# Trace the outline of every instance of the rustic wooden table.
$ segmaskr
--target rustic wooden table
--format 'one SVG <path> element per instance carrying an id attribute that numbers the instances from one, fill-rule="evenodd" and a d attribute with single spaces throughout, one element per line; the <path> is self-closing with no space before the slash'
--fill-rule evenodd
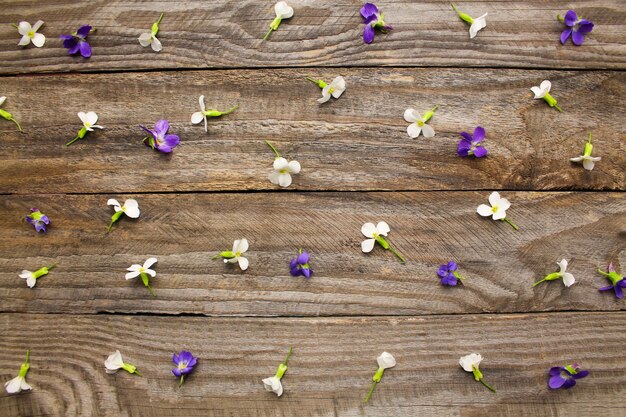
<path id="1" fill-rule="evenodd" d="M 466 28 L 445 1 L 378 1 L 394 31 L 363 44 L 359 1 L 291 0 L 296 14 L 264 43 L 259 42 L 273 17 L 271 0 L 131 1 L 3 0 L 0 12 L 0 94 L 10 97 L 4 105 L 25 127 L 22 135 L 10 123 L 0 119 L 0 374 L 4 382 L 15 376 L 26 349 L 31 349 L 30 392 L 0 396 L 0 416 L 388 416 L 626 416 L 626 320 L 624 301 L 597 289 L 609 282 L 595 271 L 612 260 L 624 273 L 626 266 L 626 73 L 626 8 L 623 0 L 539 1 L 472 1 L 458 5 L 474 17 L 489 12 L 487 28 L 471 41 Z M 166 117 L 183 142 L 171 155 L 159 155 L 142 145 L 140 124 L 148 124 Z M 405 266 L 380 248 L 368 255 L 360 251 L 362 223 L 383 220 L 391 225 L 390 241 L 409 259 Z M 558 43 L 562 25 L 554 17 L 571 7 L 597 25 L 582 47 Z M 266 138 L 304 167 L 288 190 L 278 189 L 267 180 L 273 159 Z M 572 390 L 549 391 L 546 386 L 548 368 L 577 361 L 592 373 Z M 432 139 L 408 139 L 402 113 L 410 106 L 425 111 L 439 103 L 432 123 L 438 134 Z M 478 125 L 486 127 L 489 156 L 481 160 L 456 157 L 458 133 Z M 474 210 L 496 189 L 513 202 L 509 214 L 522 230 L 479 217 Z M 75 31 L 82 23 L 94 25 L 92 58 L 69 57 L 57 35 Z M 210 258 L 243 236 L 250 240 L 250 268 L 244 272 Z M 111 234 L 104 233 L 111 214 L 107 199 L 137 198 L 143 213 L 137 221 L 122 219 Z M 127 266 L 157 256 L 156 299 L 139 283 L 123 279 Z M 44 20 L 45 48 L 17 47 L 19 37 L 10 22 Z M 171 372 L 171 354 L 185 348 L 200 357 L 199 366 L 180 389 Z M 340 99 L 318 106 L 319 89 L 304 77 L 331 78 L 343 75 L 349 88 Z M 209 132 L 188 122 L 203 93 L 208 106 L 223 109 L 239 103 L 236 113 L 209 121 Z M 457 365 L 460 355 L 479 351 L 485 358 L 481 368 L 498 393 L 490 393 Z M 273 374 L 291 344 L 294 348 L 281 399 L 263 390 L 261 379 Z M 97 111 L 105 128 L 68 148 L 64 146 L 80 126 L 77 111 Z M 567 258 L 578 282 L 569 289 L 557 282 L 530 288 L 532 282 L 555 270 L 559 259 Z M 391 351 L 399 365 L 388 371 L 368 404 L 363 403 L 381 351 Z M 452 259 L 459 263 L 467 282 L 463 287 L 443 288 L 436 277 L 437 266 Z M 312 252 L 312 279 L 289 277 L 288 262 L 299 246 Z M 144 376 L 105 374 L 103 360 L 117 348 Z M 590 173 L 567 159 L 580 154 L 590 130 L 594 135 L 594 153 L 603 158 Z M 563 114 L 534 99 L 528 88 L 550 78 Z M 48 233 L 41 236 L 21 220 L 31 207 L 40 207 L 53 221 Z M 136 41 L 164 11 L 159 37 L 165 47 L 158 55 Z M 30 290 L 16 275 L 53 262 L 59 266 Z"/>

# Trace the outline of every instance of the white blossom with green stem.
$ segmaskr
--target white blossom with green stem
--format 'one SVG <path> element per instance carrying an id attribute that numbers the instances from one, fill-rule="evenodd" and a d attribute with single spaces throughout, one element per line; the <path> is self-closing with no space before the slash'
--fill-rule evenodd
<path id="1" fill-rule="evenodd" d="M 204 119 L 205 132 L 208 132 L 208 126 L 207 117 L 218 117 L 229 114 L 236 110 L 239 107 L 236 105 L 225 111 L 220 111 L 212 109 L 207 110 L 205 106 L 204 95 L 201 95 L 199 98 L 200 111 L 192 114 L 191 119 L 191 124 L 200 124 Z"/>
<path id="2" fill-rule="evenodd" d="M 589 133 L 589 138 L 585 146 L 584 150 L 583 155 L 576 157 L 570 159 L 571 162 L 580 162 L 582 161 L 584 169 L 590 171 L 594 169 L 595 163 L 601 160 L 601 157 L 595 157 L 591 156 L 593 148 L 592 141 L 592 132 Z"/>
<path id="3" fill-rule="evenodd" d="M 17 127 L 20 132 L 24 132 L 23 131 L 21 126 L 12 114 L 2 109 L 0 109 L 0 117 L 4 118 L 5 120 L 12 121 Z M 7 97 L 5 96 L 1 96 L 0 99 L 0 107 L 6 101 Z"/>
<path id="4" fill-rule="evenodd" d="M 143 33 L 139 36 L 138 40 L 140 44 L 144 47 L 151 46 L 152 50 L 159 53 L 162 49 L 162 44 L 156 36 L 159 30 L 159 25 L 164 17 L 164 13 L 161 13 L 157 21 L 153 23 L 152 27 L 150 32 Z"/>

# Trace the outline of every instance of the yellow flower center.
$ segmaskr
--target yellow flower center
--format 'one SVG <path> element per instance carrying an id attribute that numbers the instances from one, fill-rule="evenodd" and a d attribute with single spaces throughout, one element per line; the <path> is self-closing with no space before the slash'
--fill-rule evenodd
<path id="1" fill-rule="evenodd" d="M 331 94 L 336 90 L 333 88 L 331 88 L 327 91 Z"/>
<path id="2" fill-rule="evenodd" d="M 498 206 L 496 205 L 494 205 L 491 210 L 494 214 L 495 213 L 498 211 Z"/>
<path id="3" fill-rule="evenodd" d="M 182 371 L 183 370 L 187 367 L 187 362 L 180 362 L 178 365 L 178 369 Z"/>
<path id="4" fill-rule="evenodd" d="M 92 126 L 91 123 L 87 122 L 85 123 L 85 127 L 86 127 L 88 128 Z"/>
<path id="5" fill-rule="evenodd" d="M 31 38 L 33 38 L 35 34 L 35 32 L 31 30 L 31 31 L 28 32 L 28 36 Z"/>
<path id="6" fill-rule="evenodd" d="M 415 123 L 420 127 L 423 127 L 425 123 L 421 120 L 419 120 Z"/>

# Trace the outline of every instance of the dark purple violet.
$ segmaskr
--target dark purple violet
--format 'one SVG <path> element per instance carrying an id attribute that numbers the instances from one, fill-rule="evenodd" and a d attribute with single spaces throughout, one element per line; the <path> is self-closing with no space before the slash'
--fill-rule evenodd
<path id="1" fill-rule="evenodd" d="M 291 260 L 290 265 L 290 272 L 293 277 L 302 276 L 309 278 L 313 272 L 310 267 L 309 262 L 310 257 L 308 252 L 299 249 L 297 257 Z"/>
<path id="2" fill-rule="evenodd" d="M 473 135 L 471 135 L 467 132 L 461 132 L 460 135 L 464 138 L 458 143 L 458 147 L 457 151 L 458 155 L 464 157 L 473 155 L 478 158 L 486 156 L 488 152 L 486 148 L 481 143 L 485 137 L 485 129 L 479 126 L 477 126 L 474 131 Z"/>
<path id="3" fill-rule="evenodd" d="M 436 273 L 441 277 L 441 284 L 449 286 L 456 286 L 458 282 L 462 283 L 462 278 L 457 271 L 458 267 L 456 263 L 451 261 L 446 264 L 441 265 Z"/>
<path id="4" fill-rule="evenodd" d="M 561 43 L 565 44 L 570 35 L 572 38 L 572 43 L 577 46 L 583 45 L 584 40 L 584 36 L 593 30 L 594 24 L 588 20 L 580 18 L 577 15 L 573 10 L 568 10 L 564 17 L 557 15 L 557 19 L 562 22 L 567 26 L 563 31 L 560 38 Z"/>
<path id="5" fill-rule="evenodd" d="M 598 272 L 606 277 L 611 281 L 612 285 L 598 289 L 602 291 L 614 290 L 615 294 L 618 299 L 623 299 L 623 292 L 622 288 L 626 288 L 626 278 L 625 278 L 617 273 L 613 263 L 609 263 L 606 273 L 598 268 Z"/>
<path id="6" fill-rule="evenodd" d="M 383 33 L 393 29 L 392 26 L 385 25 L 383 13 L 380 13 L 377 7 L 371 3 L 367 3 L 361 8 L 360 12 L 365 21 L 365 27 L 363 35 L 364 42 L 368 44 L 373 42 L 375 35 L 375 30 L 378 29 Z"/>
<path id="7" fill-rule="evenodd" d="M 86 25 L 82 25 L 77 31 L 70 35 L 60 35 L 60 37 L 63 41 L 64 47 L 68 48 L 68 54 L 73 55 L 79 53 L 85 58 L 89 58 L 91 56 L 92 52 L 90 44 L 88 43 L 86 39 L 88 35 L 92 30 L 92 26 Z"/>
<path id="8" fill-rule="evenodd" d="M 38 208 L 31 208 L 31 214 L 25 216 L 26 220 L 29 224 L 34 226 L 37 232 L 47 232 L 46 226 L 50 224 L 50 221 L 48 217 L 42 213 L 40 211 Z"/>
<path id="9" fill-rule="evenodd" d="M 193 356 L 190 352 L 182 350 L 179 354 L 173 354 L 173 363 L 177 366 L 171 371 L 175 376 L 180 378 L 180 385 L 182 385 L 184 380 L 184 376 L 192 372 L 193 368 L 197 362 L 197 358 Z"/>
<path id="10" fill-rule="evenodd" d="M 139 126 L 144 130 L 151 135 L 143 139 L 146 145 L 163 153 L 170 153 L 180 142 L 179 136 L 167 133 L 169 129 L 169 122 L 166 120 L 160 120 L 156 122 L 153 131 L 143 126 Z"/>
<path id="11" fill-rule="evenodd" d="M 576 385 L 576 380 L 583 378 L 589 375 L 589 371 L 585 370 L 581 370 L 578 364 L 573 364 L 560 367 L 552 367 L 549 372 L 550 377 L 548 384 L 549 388 L 554 389 L 558 389 L 562 388 L 567 389 L 571 388 Z"/>

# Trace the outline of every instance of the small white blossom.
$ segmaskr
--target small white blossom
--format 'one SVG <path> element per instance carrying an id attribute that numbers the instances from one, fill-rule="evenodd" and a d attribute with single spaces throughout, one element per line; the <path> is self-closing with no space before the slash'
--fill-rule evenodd
<path id="1" fill-rule="evenodd" d="M 389 226 L 386 222 L 382 221 L 375 226 L 373 223 L 366 223 L 362 226 L 361 233 L 369 239 L 362 241 L 361 246 L 363 252 L 368 253 L 372 251 L 375 245 L 376 241 L 376 237 L 381 236 L 386 236 L 391 231 Z"/>
<path id="2" fill-rule="evenodd" d="M 281 19 L 281 20 L 290 18 L 294 15 L 294 11 L 292 7 L 291 7 L 284 1 L 280 1 L 276 3 L 274 8 L 275 10 L 276 17 Z"/>
<path id="3" fill-rule="evenodd" d="M 480 363 L 483 359 L 480 354 L 473 353 L 468 355 L 461 357 L 459 361 L 459 365 L 467 372 L 473 372 L 474 368 L 478 371 Z"/>
<path id="4" fill-rule="evenodd" d="M 138 277 L 142 273 L 148 274 L 152 277 L 156 277 L 156 272 L 149 268 L 157 262 L 157 258 L 151 257 L 144 262 L 143 266 L 138 264 L 134 264 L 127 268 L 128 273 L 124 276 L 126 280 L 132 279 Z"/>
<path id="5" fill-rule="evenodd" d="M 119 369 L 123 369 L 132 374 L 142 375 L 137 371 L 137 369 L 134 365 L 130 364 L 124 362 L 121 354 L 119 350 L 116 350 L 115 352 L 108 356 L 104 363 L 106 370 L 107 374 L 115 374 Z"/>
<path id="6" fill-rule="evenodd" d="M 19 276 L 21 278 L 26 280 L 27 285 L 30 289 L 34 287 L 36 283 L 36 279 L 34 276 L 33 272 L 27 270 L 23 270 Z"/>
<path id="7" fill-rule="evenodd" d="M 428 120 L 431 118 L 438 106 L 429 111 L 422 117 L 414 108 L 410 108 L 405 111 L 404 116 L 405 121 L 411 123 L 407 129 L 407 134 L 412 138 L 417 138 L 421 134 L 426 138 L 430 138 L 435 136 L 435 132 L 433 128 L 427 124 Z"/>
<path id="8" fill-rule="evenodd" d="M 469 31 L 470 37 L 472 39 L 476 36 L 479 31 L 486 27 L 487 23 L 486 21 L 487 13 L 485 13 L 485 14 L 473 20 L 475 21 L 471 24 Z"/>
<path id="9" fill-rule="evenodd" d="M 26 376 L 30 368 L 29 358 L 30 354 L 30 351 L 27 351 L 25 361 L 21 365 L 20 370 L 17 377 L 10 380 L 4 384 L 7 394 L 13 394 L 21 392 L 23 390 L 31 390 L 32 388 L 26 381 Z"/>
<path id="10" fill-rule="evenodd" d="M 569 287 L 575 283 L 575 279 L 573 275 L 573 274 L 566 272 L 568 264 L 568 260 L 563 259 L 559 262 L 557 262 L 558 267 L 559 265 L 560 270 L 558 274 L 562 277 L 564 285 L 567 287 Z"/>
<path id="11" fill-rule="evenodd" d="M 389 353 L 385 351 L 377 358 L 377 362 L 379 366 L 379 368 L 386 369 L 396 366 L 396 361 L 394 357 Z"/>
<path id="12" fill-rule="evenodd" d="M 489 202 L 491 206 L 484 204 L 479 205 L 477 209 L 477 213 L 484 217 L 492 216 L 493 220 L 502 220 L 506 218 L 506 211 L 511 205 L 509 201 L 505 198 L 501 198 L 498 192 L 493 192 L 489 197 Z"/>
<path id="13" fill-rule="evenodd" d="M 535 87 L 531 87 L 531 90 L 534 94 L 534 99 L 541 99 L 545 97 L 550 91 L 551 87 L 551 82 L 548 80 L 543 80 L 539 87 L 533 86 Z"/>
<path id="14" fill-rule="evenodd" d="M 96 113 L 91 111 L 86 113 L 84 112 L 80 112 L 79 111 L 78 116 L 83 124 L 84 128 L 88 131 L 94 131 L 93 128 L 103 129 L 103 126 L 97 125 L 96 124 L 98 120 L 98 117 Z"/>
<path id="15" fill-rule="evenodd" d="M 329 84 L 323 87 L 322 92 L 322 98 L 318 99 L 318 103 L 324 103 L 330 100 L 331 96 L 337 99 L 342 95 L 346 88 L 345 80 L 342 76 L 338 76 Z"/>
<path id="16" fill-rule="evenodd" d="M 205 132 L 208 132 L 208 124 L 207 117 L 218 117 L 224 115 L 231 114 L 236 108 L 237 110 L 238 105 L 233 106 L 228 110 L 223 112 L 216 110 L 211 109 L 207 110 L 206 109 L 204 101 L 204 94 L 199 97 L 200 112 L 196 112 L 192 114 L 191 119 L 192 124 L 200 124 L 204 119 Z"/>
<path id="17" fill-rule="evenodd" d="M 569 159 L 573 162 L 578 162 L 582 161 L 584 169 L 591 171 L 594 167 L 596 162 L 601 160 L 601 157 L 595 157 L 591 156 L 593 148 L 592 141 L 592 136 L 590 132 L 588 143 L 586 143 L 583 155 Z"/>
<path id="18" fill-rule="evenodd" d="M 116 213 L 121 211 L 125 213 L 128 217 L 133 218 L 138 218 L 140 214 L 140 211 L 138 206 L 138 202 L 134 199 L 130 199 L 126 200 L 123 206 L 115 199 L 109 199 L 106 204 L 113 207 Z"/>
<path id="19" fill-rule="evenodd" d="M 38 20 L 32 27 L 28 22 L 24 21 L 20 22 L 17 28 L 19 33 L 22 37 L 18 44 L 20 46 L 27 46 L 32 42 L 35 46 L 39 48 L 44 46 L 46 39 L 44 35 L 37 32 L 44 23 L 42 20 Z"/>
<path id="20" fill-rule="evenodd" d="M 283 157 L 278 157 L 274 160 L 273 167 L 274 171 L 269 175 L 269 179 L 272 184 L 279 185 L 285 188 L 292 184 L 292 179 L 291 174 L 298 174 L 301 170 L 301 166 L 299 162 L 295 161 L 289 161 Z"/>
<path id="21" fill-rule="evenodd" d="M 159 30 L 158 26 L 162 19 L 164 14 L 162 12 L 157 22 L 153 23 L 152 27 L 150 32 L 142 33 L 138 38 L 140 45 L 144 47 L 151 46 L 152 50 L 156 52 L 160 52 L 162 50 L 162 46 L 161 42 L 157 39 L 156 34 L 157 36 Z"/>
<path id="22" fill-rule="evenodd" d="M 248 259 L 241 255 L 248 250 L 249 246 L 247 239 L 243 239 L 234 241 L 232 252 L 233 257 L 227 259 L 223 259 L 225 263 L 238 263 L 239 267 L 244 271 L 248 269 L 249 263 Z"/>
<path id="23" fill-rule="evenodd" d="M 273 377 L 266 378 L 262 380 L 265 389 L 269 392 L 274 392 L 279 398 L 283 393 L 283 389 L 282 384 L 280 379 L 275 376 L 271 376 Z"/>

